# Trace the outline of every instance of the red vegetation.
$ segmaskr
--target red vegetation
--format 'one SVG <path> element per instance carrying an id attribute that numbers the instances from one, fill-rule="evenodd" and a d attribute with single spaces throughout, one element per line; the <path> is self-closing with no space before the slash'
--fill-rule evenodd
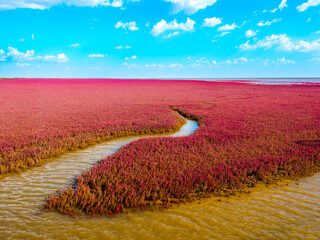
<path id="1" fill-rule="evenodd" d="M 159 133 L 177 130 L 184 123 L 177 115 L 168 109 L 166 105 L 153 103 L 152 94 L 144 91 L 139 85 L 147 86 L 151 84 L 138 83 L 127 81 L 79 80 L 37 80 L 26 79 L 22 80 L 0 80 L 0 175 L 10 172 L 17 172 L 39 164 L 49 157 L 57 156 L 67 151 L 83 148 L 99 142 L 122 136 Z"/>
<path id="2" fill-rule="evenodd" d="M 299 177 L 309 175 L 319 170 L 320 164 L 320 86 L 316 85 L 252 85 L 243 83 L 221 82 L 169 81 L 53 80 L 40 81 L 32 80 L 25 81 L 17 80 L 1 83 L 0 88 L 7 87 L 5 102 L 9 101 L 5 111 L 1 109 L 0 118 L 1 129 L 7 126 L 14 134 L 7 130 L 0 140 L 3 147 L 7 142 L 3 138 L 11 139 L 6 152 L 1 149 L 1 166 L 18 165 L 20 161 L 6 156 L 15 156 L 23 149 L 28 150 L 32 144 L 24 145 L 22 139 L 29 139 L 31 135 L 43 143 L 32 148 L 58 149 L 58 153 L 65 151 L 70 141 L 75 143 L 71 147 L 78 147 L 82 144 L 94 143 L 97 138 L 108 139 L 112 132 L 120 135 L 162 131 L 177 128 L 179 119 L 169 108 L 176 108 L 183 114 L 197 120 L 201 127 L 189 137 L 145 139 L 134 142 L 123 148 L 113 155 L 101 161 L 91 169 L 77 178 L 76 188 L 55 193 L 48 198 L 44 206 L 47 211 L 55 210 L 65 214 L 113 214 L 124 212 L 128 209 L 146 209 L 154 206 L 167 207 L 173 203 L 213 195 L 227 195 L 248 186 L 253 186 L 258 182 L 271 182 L 283 177 Z M 33 125 L 30 121 L 37 121 Z"/>

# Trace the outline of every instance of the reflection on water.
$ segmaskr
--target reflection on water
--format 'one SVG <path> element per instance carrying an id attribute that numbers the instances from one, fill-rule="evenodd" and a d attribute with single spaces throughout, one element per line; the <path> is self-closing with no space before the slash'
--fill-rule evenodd
<path id="1" fill-rule="evenodd" d="M 265 239 L 275 238 L 280 239 L 294 238 L 299 239 L 315 239 L 320 238 L 320 174 L 303 180 L 276 187 L 256 189 L 253 193 L 220 200 L 216 198 L 208 199 L 197 202 L 185 204 L 163 211 L 146 211 L 120 215 L 116 218 L 100 217 L 89 219 L 75 219 L 55 213 L 48 213 L 40 212 L 39 208 L 43 202 L 46 195 L 71 183 L 73 177 L 80 174 L 84 169 L 88 169 L 94 162 L 114 152 L 124 145 L 139 138 L 125 138 L 95 146 L 82 151 L 68 153 L 53 161 L 18 175 L 12 175 L 3 180 L 0 186 L 0 239 L 197 239 L 201 238 L 220 239 L 233 239 L 237 238 L 254 239 L 260 238 Z M 189 120 L 186 125 L 174 136 L 189 135 L 197 128 L 197 124 Z"/>

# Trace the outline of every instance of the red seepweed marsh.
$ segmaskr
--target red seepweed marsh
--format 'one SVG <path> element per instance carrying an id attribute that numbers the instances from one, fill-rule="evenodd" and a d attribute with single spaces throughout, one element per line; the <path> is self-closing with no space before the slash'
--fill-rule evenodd
<path id="1" fill-rule="evenodd" d="M 112 155 L 100 161 L 77 177 L 74 185 L 50 194 L 44 204 L 45 196 L 41 198 L 44 211 L 53 211 L 74 216 L 79 215 L 117 215 L 141 209 L 146 216 L 153 210 L 174 207 L 177 203 L 197 201 L 212 196 L 231 196 L 238 192 L 261 183 L 273 183 L 283 179 L 295 179 L 311 175 L 319 171 L 320 109 L 320 86 L 316 84 L 290 85 L 256 85 L 248 83 L 233 82 L 173 81 L 147 80 L 62 79 L 17 79 L 1 81 L 0 137 L 0 166 L 4 182 L 11 172 L 24 172 L 33 167 L 46 163 L 47 159 L 75 150 L 123 136 L 172 132 L 177 131 L 184 122 L 176 112 L 199 123 L 199 128 L 191 135 L 179 138 L 145 138 L 128 144 Z"/>

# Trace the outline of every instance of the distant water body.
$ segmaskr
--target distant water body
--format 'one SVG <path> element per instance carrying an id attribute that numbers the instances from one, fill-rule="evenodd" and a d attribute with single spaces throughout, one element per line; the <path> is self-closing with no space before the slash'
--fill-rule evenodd
<path id="1" fill-rule="evenodd" d="M 233 81 L 247 83 L 258 84 L 277 85 L 298 84 L 308 84 L 306 83 L 320 84 L 320 78 L 175 78 L 171 80 L 188 80 L 209 81 L 214 81 L 212 82 L 219 81 Z M 169 80 L 171 79 L 162 79 L 165 80 Z"/>

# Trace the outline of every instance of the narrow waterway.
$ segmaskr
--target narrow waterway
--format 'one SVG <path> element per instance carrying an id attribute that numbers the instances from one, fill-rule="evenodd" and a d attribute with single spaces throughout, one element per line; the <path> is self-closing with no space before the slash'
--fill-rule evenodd
<path id="1" fill-rule="evenodd" d="M 72 183 L 73 179 L 83 171 L 91 167 L 93 163 L 113 153 L 123 146 L 142 137 L 119 139 L 91 147 L 84 150 L 65 154 L 61 157 L 20 174 L 14 174 L 7 177 L 0 183 L 0 239 L 239 239 L 289 239 L 320 239 L 320 174 L 295 182 L 291 182 L 277 186 L 256 188 L 252 193 L 226 199 L 213 198 L 181 205 L 162 211 L 145 211 L 119 215 L 118 218 L 100 217 L 76 219 L 55 213 L 40 212 L 39 208 L 43 204 L 46 194 L 51 194 L 55 189 L 63 188 Z M 186 124 L 176 133 L 168 136 L 179 137 L 189 135 L 197 129 L 197 123 L 187 120 Z"/>

